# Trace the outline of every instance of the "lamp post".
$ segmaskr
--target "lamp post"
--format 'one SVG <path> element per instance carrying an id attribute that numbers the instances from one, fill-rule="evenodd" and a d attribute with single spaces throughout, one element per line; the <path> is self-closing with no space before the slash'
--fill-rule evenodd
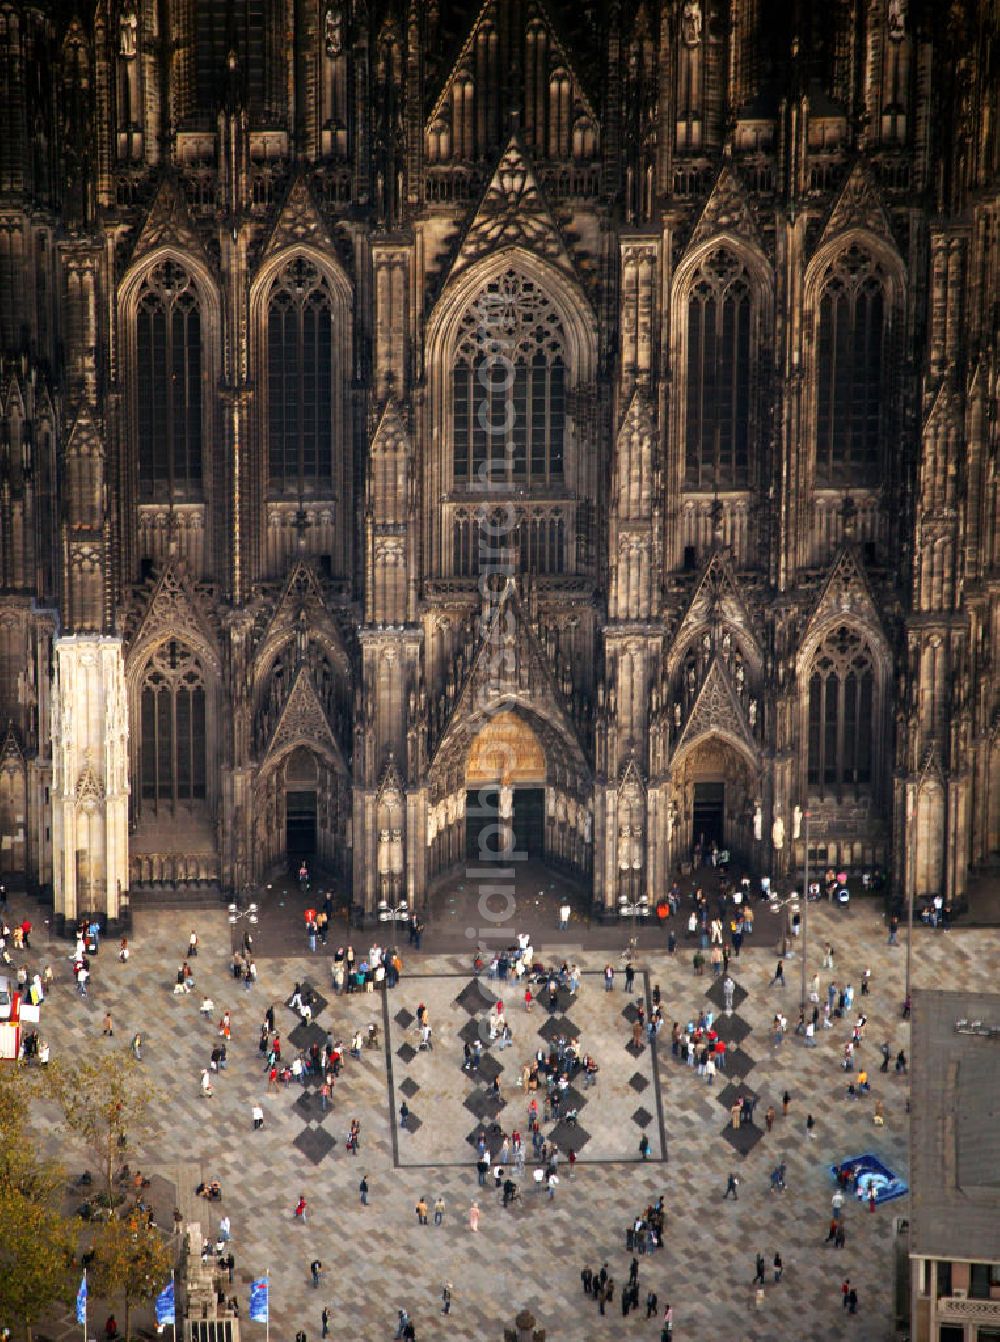
<path id="1" fill-rule="evenodd" d="M 799 897 L 794 891 L 784 899 L 779 898 L 776 890 L 772 888 L 768 892 L 769 908 L 772 913 L 777 913 L 787 909 L 793 915 L 799 911 Z M 789 955 L 787 947 L 787 915 L 783 922 L 783 933 L 780 948 L 780 954 L 783 960 Z"/>
<path id="2" fill-rule="evenodd" d="M 235 929 L 237 924 L 244 919 L 254 926 L 258 923 L 258 905 L 252 901 L 245 910 L 240 910 L 237 903 L 230 903 L 228 907 L 228 919 L 231 926 L 231 949 L 235 954 L 236 946 L 236 936 Z"/>
<path id="3" fill-rule="evenodd" d="M 809 825 L 810 811 L 806 808 L 800 812 L 805 821 L 804 832 L 803 902 L 802 921 L 802 940 L 800 978 L 800 1009 L 804 1014 L 807 998 L 807 988 L 806 984 L 809 888 Z M 798 828 L 798 814 L 796 814 L 796 831 Z"/>

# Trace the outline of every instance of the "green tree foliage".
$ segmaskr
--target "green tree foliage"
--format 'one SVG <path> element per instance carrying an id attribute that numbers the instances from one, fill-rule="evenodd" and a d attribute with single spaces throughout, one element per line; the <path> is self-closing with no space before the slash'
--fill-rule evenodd
<path id="1" fill-rule="evenodd" d="M 69 1127 L 91 1150 L 99 1166 L 108 1200 L 113 1199 L 115 1166 L 125 1161 L 137 1135 L 141 1132 L 153 1095 L 140 1064 L 127 1049 L 103 1055 L 91 1061 L 85 1059 L 53 1066 L 51 1078 L 54 1093 Z"/>
<path id="2" fill-rule="evenodd" d="M 94 1255 L 90 1277 L 95 1294 L 105 1299 L 121 1300 L 124 1306 L 126 1339 L 131 1339 L 131 1313 L 136 1304 L 151 1298 L 161 1290 L 169 1277 L 175 1261 L 172 1248 L 160 1231 L 150 1226 L 142 1213 L 132 1212 L 123 1218 L 113 1216 L 99 1228 L 93 1244 Z"/>
<path id="3" fill-rule="evenodd" d="M 74 1258 L 79 1232 L 79 1223 L 62 1215 L 44 1202 L 0 1181 L 0 1321 L 21 1322 L 27 1342 L 31 1342 L 33 1327 L 53 1304 L 70 1302 L 77 1284 Z"/>

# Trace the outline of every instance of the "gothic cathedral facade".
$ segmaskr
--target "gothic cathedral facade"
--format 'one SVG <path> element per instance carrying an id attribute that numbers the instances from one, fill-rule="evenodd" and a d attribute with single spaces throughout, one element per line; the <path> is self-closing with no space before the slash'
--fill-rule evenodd
<path id="1" fill-rule="evenodd" d="M 95 910 L 114 923 L 151 888 L 195 883 L 239 892 L 306 851 L 331 870 L 359 913 L 410 901 L 473 857 L 473 801 L 497 791 L 527 852 L 576 875 L 603 914 L 658 896 L 698 840 L 728 848 L 756 869 L 788 876 L 806 857 L 797 815 L 808 809 L 811 863 L 888 870 L 896 893 L 964 898 L 969 872 L 1000 862 L 1000 347 L 1000 6 L 996 0 L 104 0 L 84 6 L 0 0 L 0 866 L 53 895 L 57 924 Z"/>

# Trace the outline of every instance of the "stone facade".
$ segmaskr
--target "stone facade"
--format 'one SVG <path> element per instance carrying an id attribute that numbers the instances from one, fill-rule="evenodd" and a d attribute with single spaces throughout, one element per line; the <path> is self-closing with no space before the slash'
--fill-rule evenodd
<path id="1" fill-rule="evenodd" d="M 291 856 L 313 851 L 364 908 L 424 899 L 430 883 L 473 852 L 476 810 L 495 810 L 499 836 L 576 872 L 605 911 L 657 894 L 700 835 L 780 874 L 804 859 L 795 813 L 809 807 L 812 862 L 889 869 L 899 891 L 964 898 L 968 871 L 1000 854 L 1000 552 L 997 449 L 1000 108 L 992 58 L 1000 33 L 997 1 L 760 6 L 753 0 L 483 0 L 101 2 L 72 15 L 6 0 L 0 21 L 0 869 L 55 889 L 58 916 L 90 906 L 115 919 L 128 892 L 194 882 L 239 891 Z M 86 843 L 101 871 L 78 864 L 81 813 L 101 831 Z"/>

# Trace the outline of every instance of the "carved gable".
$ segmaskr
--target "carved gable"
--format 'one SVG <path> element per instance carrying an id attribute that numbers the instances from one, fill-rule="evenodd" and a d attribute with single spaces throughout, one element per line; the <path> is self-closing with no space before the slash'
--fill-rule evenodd
<path id="1" fill-rule="evenodd" d="M 397 764 L 394 756 L 391 751 L 378 786 L 376 798 L 378 803 L 390 807 L 402 806 L 404 798 L 404 791 Z"/>
<path id="2" fill-rule="evenodd" d="M 168 175 L 162 182 L 143 225 L 133 251 L 134 260 L 164 245 L 174 245 L 180 250 L 196 256 L 207 265 L 211 265 L 207 254 L 191 219 L 182 187 L 174 176 Z"/>
<path id="3" fill-rule="evenodd" d="M 327 229 L 305 178 L 300 174 L 294 180 L 279 213 L 264 249 L 264 257 L 269 256 L 287 247 L 299 244 L 309 244 L 328 252 L 333 252 L 333 246 Z"/>
<path id="4" fill-rule="evenodd" d="M 349 659 L 340 631 L 330 614 L 315 569 L 309 563 L 299 562 L 292 568 L 266 627 L 263 644 L 273 646 L 275 642 L 283 642 L 291 629 L 300 626 L 310 635 L 321 635 L 322 642 L 334 655 L 342 670 L 349 675 Z"/>
<path id="5" fill-rule="evenodd" d="M 675 750 L 675 756 L 692 743 L 708 735 L 719 735 L 741 746 L 753 759 L 757 759 L 757 747 L 752 735 L 744 712 L 721 658 L 715 658 L 710 667 Z"/>
<path id="6" fill-rule="evenodd" d="M 409 454 L 410 442 L 408 431 L 395 397 L 389 397 L 381 414 L 372 440 L 371 451 L 372 455 Z"/>
<path id="7" fill-rule="evenodd" d="M 3 739 L 0 745 L 0 768 L 20 768 L 24 762 L 23 754 L 15 727 L 12 721 L 8 721 Z"/>
<path id="8" fill-rule="evenodd" d="M 268 757 L 282 754 L 300 744 L 333 758 L 340 770 L 346 775 L 347 770 L 329 722 L 318 697 L 307 667 L 301 666 L 275 727 L 267 752 Z"/>
<path id="9" fill-rule="evenodd" d="M 528 623 L 513 579 L 508 579 L 451 713 L 431 766 L 443 767 L 459 753 L 466 752 L 473 736 L 482 724 L 484 714 L 494 714 L 502 703 L 521 704 L 532 713 L 532 723 L 548 759 L 554 751 L 579 780 L 587 778 L 590 772 L 573 723 L 547 659 Z"/>
<path id="10" fill-rule="evenodd" d="M 892 242 L 892 236 L 887 217 L 876 189 L 863 164 L 859 161 L 853 167 L 832 209 L 820 242 L 820 247 L 838 234 L 852 228 L 860 228 Z"/>
<path id="11" fill-rule="evenodd" d="M 571 273 L 575 272 L 559 227 L 540 189 L 528 156 L 519 136 L 513 135 L 504 152 L 461 244 L 451 274 L 456 274 L 484 256 L 510 246 L 520 246 L 557 264 Z"/>
<path id="12" fill-rule="evenodd" d="M 741 631 L 746 637 L 745 647 L 760 663 L 761 653 L 753 628 L 750 614 L 741 596 L 728 558 L 724 552 L 718 551 L 711 558 L 693 594 L 673 639 L 670 661 L 672 666 L 676 664 L 695 635 L 706 627 L 727 624 Z"/>
<path id="13" fill-rule="evenodd" d="M 724 165 L 720 171 L 709 197 L 692 233 L 689 248 L 694 248 L 717 234 L 726 233 L 742 239 L 761 249 L 760 235 L 741 181 L 731 167 Z"/>
<path id="14" fill-rule="evenodd" d="M 215 635 L 202 609 L 200 600 L 189 584 L 182 567 L 171 564 L 160 574 L 131 643 L 128 659 L 130 665 L 142 664 L 152 649 L 168 637 L 180 640 L 204 657 L 217 674 L 221 672 L 221 660 Z"/>
<path id="15" fill-rule="evenodd" d="M 867 626 L 884 634 L 881 618 L 862 568 L 855 548 L 849 544 L 841 548 L 823 585 L 807 625 L 803 640 L 803 646 L 809 639 L 811 634 L 835 619 L 848 619 L 852 622 Z"/>
<path id="16" fill-rule="evenodd" d="M 104 444 L 85 401 L 73 424 L 68 437 L 65 450 L 65 456 L 88 457 L 104 457 Z"/>

